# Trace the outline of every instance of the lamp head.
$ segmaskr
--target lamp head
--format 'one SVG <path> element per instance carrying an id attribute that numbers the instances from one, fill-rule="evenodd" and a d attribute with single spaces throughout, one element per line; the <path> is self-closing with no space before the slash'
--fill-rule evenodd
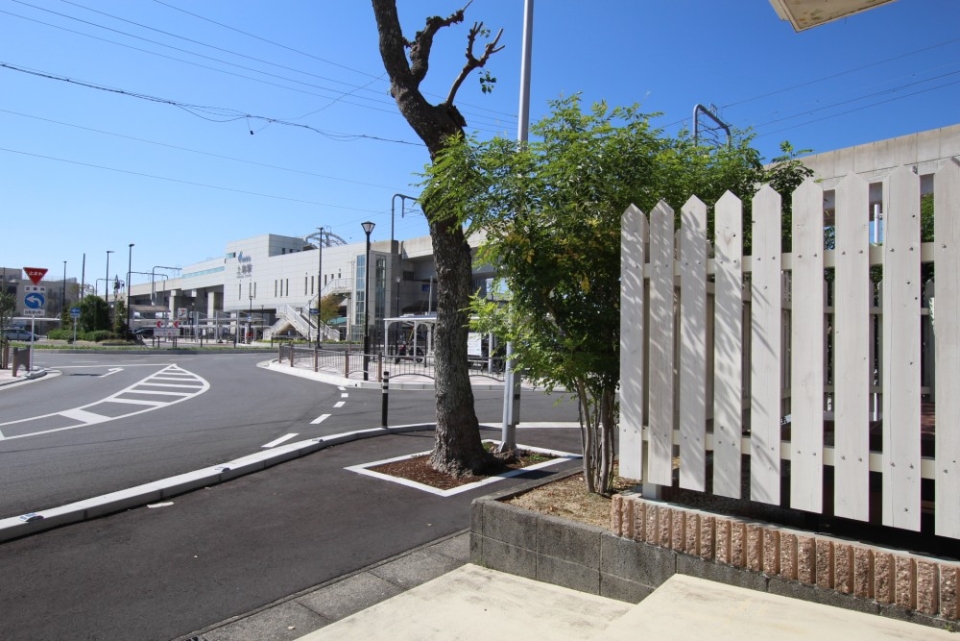
<path id="1" fill-rule="evenodd" d="M 368 221 L 361 223 L 362 227 L 367 235 L 371 234 L 375 227 L 375 223 Z"/>

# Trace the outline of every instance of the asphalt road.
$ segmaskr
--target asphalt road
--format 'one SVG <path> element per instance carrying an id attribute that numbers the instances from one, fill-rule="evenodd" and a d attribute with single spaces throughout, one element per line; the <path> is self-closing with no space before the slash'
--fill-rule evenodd
<path id="1" fill-rule="evenodd" d="M 0 554 L 0 639 L 7 641 L 50 639 L 171 639 L 259 607 L 469 526 L 469 503 L 478 496 L 523 482 L 522 476 L 446 498 L 351 471 L 345 467 L 431 449 L 433 436 L 430 431 L 380 437 L 338 446 L 224 484 L 177 497 L 159 507 L 145 507 L 1 544 Z M 339 398 L 340 390 L 309 382 L 307 396 L 299 397 L 300 379 L 257 370 L 252 362 L 232 360 L 228 368 L 215 357 L 200 357 L 188 364 L 180 355 L 178 365 L 211 379 L 211 391 L 175 407 L 192 408 L 190 415 L 210 421 L 220 413 L 230 414 L 235 429 L 259 431 L 260 441 L 290 429 L 294 420 L 316 417 L 319 406 Z M 135 437 L 99 432 L 110 423 L 36 437 L 36 444 L 48 439 L 69 439 L 57 446 L 20 452 L 3 449 L 3 467 L 19 456 L 42 457 L 42 453 L 107 451 L 97 458 L 104 464 L 113 455 L 150 452 L 149 460 L 189 455 L 190 446 L 160 454 L 178 439 L 201 445 L 209 439 L 230 439 L 232 429 L 204 427 L 189 431 L 171 416 L 164 439 L 145 433 Z M 372 389 L 354 398 L 354 389 L 339 418 L 341 430 L 369 427 L 379 419 L 380 393 Z M 574 429 L 522 429 L 517 439 L 524 444 L 577 452 L 580 434 Z M 430 393 L 397 394 L 398 414 L 433 414 Z M 275 395 L 285 397 L 286 415 L 269 421 L 257 413 L 257 401 Z M 262 394 L 223 393 L 222 397 L 212 396 L 217 387 L 249 382 L 251 376 Z M 570 421 L 570 406 L 555 407 L 551 398 L 530 403 L 543 405 L 538 420 L 560 411 Z M 499 393 L 479 393 L 480 416 L 491 412 Z M 141 415 L 141 420 L 175 410 L 169 408 Z M 117 420 L 116 433 L 136 429 Z M 319 425 L 331 430 L 336 423 L 333 415 Z M 232 397 L 231 412 L 218 405 Z M 26 386 L 34 394 L 46 384 Z"/>
<path id="2" fill-rule="evenodd" d="M 238 354 L 166 355 L 157 353 L 82 355 L 38 354 L 38 364 L 58 369 L 61 374 L 31 385 L 0 389 L 0 518 L 38 511 L 229 461 L 290 439 L 300 440 L 380 425 L 381 394 L 378 390 L 343 388 L 270 372 L 255 366 L 267 356 Z M 434 419 L 433 391 L 395 390 L 390 394 L 390 425 L 430 422 Z M 575 410 L 569 402 L 557 404 L 557 397 L 528 392 L 520 417 L 535 416 L 537 421 L 574 421 Z M 501 416 L 502 391 L 476 391 L 475 405 L 481 421 L 498 422 Z"/>

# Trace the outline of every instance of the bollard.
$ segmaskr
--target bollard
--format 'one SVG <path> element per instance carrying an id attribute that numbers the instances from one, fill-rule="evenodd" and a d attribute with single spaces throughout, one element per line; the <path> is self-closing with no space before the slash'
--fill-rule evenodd
<path id="1" fill-rule="evenodd" d="M 293 343 L 288 344 L 288 348 L 290 367 L 294 367 L 295 355 Z"/>
<path id="2" fill-rule="evenodd" d="M 377 380 L 382 382 L 383 364 L 383 359 L 382 353 L 378 355 L 377 364 Z"/>
<path id="3" fill-rule="evenodd" d="M 344 377 L 349 379 L 349 370 L 350 350 L 349 345 L 346 352 L 345 351 L 345 356 L 344 360 L 345 364 L 344 369 Z"/>
<path id="4" fill-rule="evenodd" d="M 388 423 L 388 407 L 389 385 L 389 371 L 383 371 L 382 384 L 382 394 L 381 421 L 382 427 L 387 427 Z"/>
<path id="5" fill-rule="evenodd" d="M 319 360 L 319 353 L 317 349 L 315 349 L 314 352 L 314 361 L 313 368 L 315 372 L 318 372 Z"/>

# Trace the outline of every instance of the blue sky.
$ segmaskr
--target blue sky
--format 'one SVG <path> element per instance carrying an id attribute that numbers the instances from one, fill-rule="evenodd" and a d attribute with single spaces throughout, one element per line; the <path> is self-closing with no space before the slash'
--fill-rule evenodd
<path id="1" fill-rule="evenodd" d="M 106 250 L 113 250 L 109 272 L 125 277 L 129 242 L 133 244 L 133 271 L 149 272 L 156 265 L 181 266 L 222 255 L 226 242 L 266 233 L 304 236 L 323 224 L 348 241 L 361 241 L 361 221 L 375 221 L 374 240 L 389 239 L 392 194 L 412 194 L 428 155 L 388 97 L 371 6 L 364 0 L 0 0 L 0 266 L 45 266 L 58 278 L 66 259 L 68 277 L 79 277 L 84 252 L 88 279 L 104 276 Z M 949 125 L 960 122 L 960 3 L 956 0 L 903 0 L 798 34 L 778 17 L 767 0 L 537 0 L 534 18 L 531 120 L 542 118 L 551 99 L 581 91 L 586 103 L 604 99 L 613 106 L 640 103 L 646 112 L 663 112 L 654 122 L 672 134 L 688 123 L 695 103 L 718 106 L 722 117 L 736 127 L 756 129 L 755 145 L 768 160 L 776 155 L 781 140 L 819 152 Z M 438 102 L 447 92 L 463 60 L 468 25 L 476 20 L 503 32 L 501 52 L 487 66 L 499 81 L 493 94 L 482 94 L 475 74 L 458 93 L 459 107 L 478 136 L 516 136 L 523 0 L 473 0 L 465 24 L 442 31 L 435 42 L 431 70 L 424 87 Z M 428 15 L 447 15 L 463 4 L 446 0 L 397 0 L 404 28 L 410 38 Z M 427 234 L 422 214 L 400 215 L 397 201 L 396 238 Z"/>

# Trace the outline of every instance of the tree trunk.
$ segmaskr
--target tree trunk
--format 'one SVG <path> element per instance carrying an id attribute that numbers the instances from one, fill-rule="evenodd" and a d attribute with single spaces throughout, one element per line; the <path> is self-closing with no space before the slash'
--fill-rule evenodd
<path id="1" fill-rule="evenodd" d="M 479 472 L 486 466 L 489 459 L 482 445 L 469 376 L 467 353 L 467 309 L 472 285 L 472 258 L 462 227 L 452 213 L 423 210 L 429 222 L 437 273 L 437 321 L 434 340 L 436 376 L 436 437 L 431 463 L 435 469 L 458 476 Z M 391 92 L 401 113 L 427 147 L 432 161 L 451 137 L 462 135 L 465 122 L 451 101 L 432 106 L 419 91 L 419 83 L 425 76 L 433 35 L 441 28 L 462 20 L 462 11 L 447 19 L 429 18 L 424 30 L 418 33 L 411 49 L 412 66 L 407 57 L 406 44 L 399 23 L 395 0 L 372 0 L 379 33 L 381 57 L 391 80 Z"/>

